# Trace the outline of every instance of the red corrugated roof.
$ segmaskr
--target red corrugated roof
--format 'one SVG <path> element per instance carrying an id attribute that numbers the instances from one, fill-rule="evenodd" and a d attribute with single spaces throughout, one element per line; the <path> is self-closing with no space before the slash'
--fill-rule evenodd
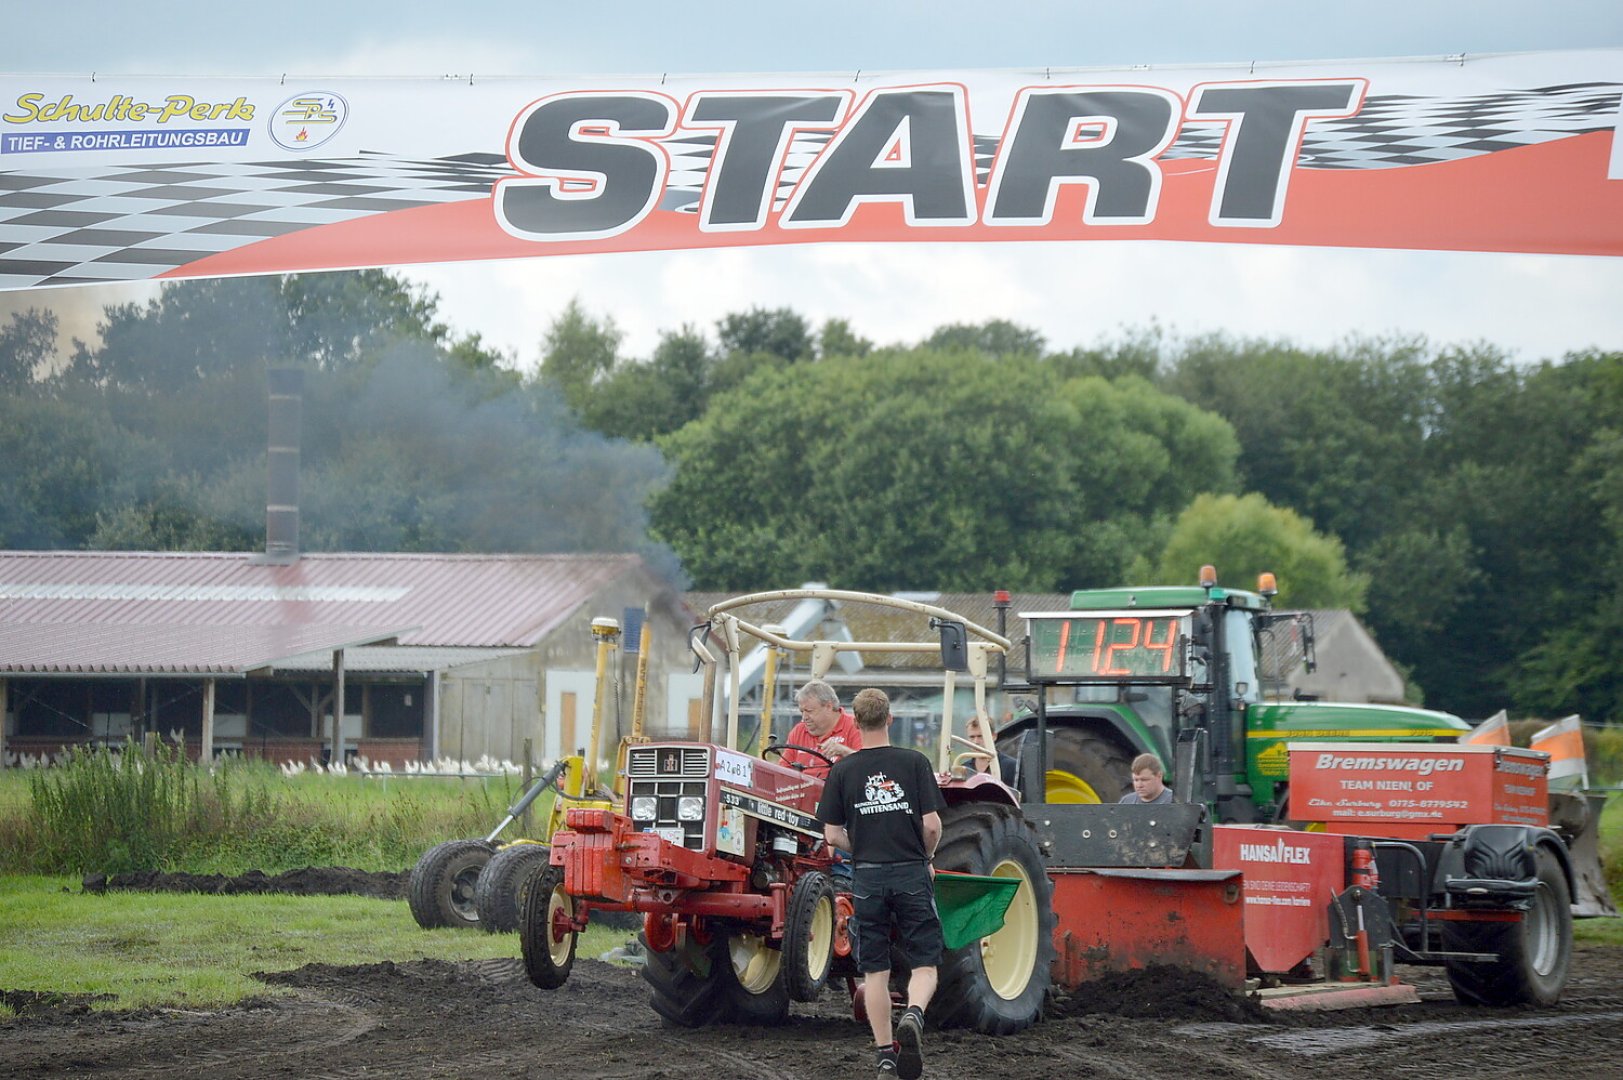
<path id="1" fill-rule="evenodd" d="M 320 655 L 394 637 L 391 631 L 373 628 L 300 625 L 267 627 L 178 626 L 54 623 L 49 624 L 0 622 L 0 674 L 17 675 L 235 675 L 277 665 L 279 661 L 320 650 Z"/>
<path id="2" fill-rule="evenodd" d="M 277 654 L 277 658 L 316 649 L 356 628 L 398 631 L 401 645 L 481 647 L 529 647 L 540 641 L 603 586 L 642 564 L 638 556 L 625 554 L 477 555 L 371 553 L 307 554 L 291 565 L 260 564 L 252 553 L 53 552 L 4 551 L 0 553 L 0 626 L 73 626 L 115 628 L 142 639 L 141 652 L 163 651 L 162 638 L 133 628 L 200 628 L 194 642 L 207 642 L 209 628 L 321 628 L 319 640 Z M 88 633 L 56 640 L 63 649 L 97 640 L 101 661 L 119 670 L 136 660 L 134 641 L 124 656 L 106 652 L 114 638 Z M 13 634 L 10 646 L 0 643 L 0 670 L 7 669 L 21 641 Z M 34 641 L 48 640 L 38 631 L 25 636 Z M 72 662 L 66 651 L 56 662 Z"/>

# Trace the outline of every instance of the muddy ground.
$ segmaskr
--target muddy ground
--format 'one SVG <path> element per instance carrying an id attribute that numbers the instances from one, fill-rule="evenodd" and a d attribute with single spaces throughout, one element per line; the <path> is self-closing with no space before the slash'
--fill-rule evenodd
<path id="1" fill-rule="evenodd" d="M 638 971 L 582 957 L 566 987 L 550 993 L 532 987 L 517 960 L 452 963 L 415 961 L 342 968 L 317 965 L 264 978 L 293 992 L 214 1012 L 170 1010 L 96 1014 L 83 1001 L 0 992 L 22 1015 L 0 1025 L 0 1077 L 483 1077 L 797 1080 L 872 1076 L 865 1029 L 852 1022 L 844 992 L 796 1008 L 788 1024 L 769 1030 L 729 1026 L 693 1031 L 665 1028 L 649 1009 Z M 1044 1022 L 1020 1035 L 994 1039 L 960 1031 L 931 1031 L 926 1042 L 926 1077 L 1028 1080 L 1067 1077 L 1287 1080 L 1349 1076 L 1597 1079 L 1623 1077 L 1623 948 L 1578 948 L 1564 1003 L 1551 1011 L 1458 1007 L 1437 969 L 1400 969 L 1421 994 L 1420 1004 L 1347 1012 L 1262 1014 L 1194 979 L 1154 974 L 1122 980 L 1105 991 L 1058 997 Z M 398 895 L 376 880 L 338 887 L 345 871 L 299 871 L 288 887 L 304 892 L 379 890 L 372 895 Z M 260 875 L 253 888 L 210 880 L 204 891 L 272 891 L 277 880 Z M 148 879 L 143 887 L 185 887 L 198 881 Z"/>

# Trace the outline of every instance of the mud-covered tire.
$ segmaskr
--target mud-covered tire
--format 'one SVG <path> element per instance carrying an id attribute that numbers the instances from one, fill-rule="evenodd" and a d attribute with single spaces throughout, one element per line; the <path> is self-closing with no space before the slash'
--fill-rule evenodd
<path id="1" fill-rule="evenodd" d="M 465 839 L 442 842 L 425 852 L 411 872 L 408 890 L 408 906 L 416 922 L 424 929 L 448 927 L 473 928 L 480 924 L 474 898 L 479 876 L 493 855 L 494 845 L 483 839 Z"/>
<path id="2" fill-rule="evenodd" d="M 651 988 L 650 1005 L 667 1025 L 685 1028 L 698 1028 L 730 1018 L 730 1002 L 723 983 L 723 970 L 729 968 L 724 935 L 718 935 L 705 945 L 686 935 L 670 950 L 661 952 L 649 948 L 646 934 L 638 934 L 645 954 L 641 975 Z"/>
<path id="3" fill-rule="evenodd" d="M 950 807 L 941 813 L 943 830 L 934 863 L 938 869 L 1022 880 L 1007 912 L 1002 930 L 946 954 L 939 970 L 939 985 L 929 1011 L 930 1021 L 943 1027 L 968 1027 L 985 1034 L 1002 1035 L 1020 1031 L 1038 1021 L 1050 986 L 1055 918 L 1052 903 L 1052 888 L 1034 831 L 1015 808 L 996 803 L 969 803 Z"/>
<path id="4" fill-rule="evenodd" d="M 492 933 L 509 933 L 517 930 L 520 924 L 524 888 L 534 868 L 547 862 L 550 854 L 550 847 L 542 843 L 523 841 L 506 846 L 494 853 L 479 875 L 475 891 L 475 907 L 481 928 Z"/>
<path id="5" fill-rule="evenodd" d="M 555 933 L 556 915 L 572 915 L 574 900 L 563 890 L 564 878 L 563 868 L 543 864 L 532 867 L 528 880 L 520 887 L 523 897 L 519 929 L 522 955 L 526 973 L 535 986 L 545 989 L 555 989 L 567 981 L 575 956 L 578 934 L 572 931 Z"/>
<path id="6" fill-rule="evenodd" d="M 1524 1005 L 1553 1006 L 1559 1002 L 1570 968 L 1572 945 L 1572 923 L 1569 887 L 1557 858 L 1548 848 L 1540 846 L 1535 854 L 1539 887 L 1523 919 L 1515 923 L 1450 921 L 1443 924 L 1443 950 L 1498 954 L 1496 962 L 1445 961 L 1445 969 L 1456 999 L 1463 1004 L 1494 1006 Z"/>
<path id="7" fill-rule="evenodd" d="M 1122 743 L 1103 737 L 1085 728 L 1063 727 L 1053 728 L 1050 746 L 1049 772 L 1068 774 L 1067 791 L 1050 790 L 1050 801 L 1114 803 L 1131 788 L 1131 771 L 1132 751 Z M 1051 776 L 1049 786 L 1056 789 Z"/>
<path id="8" fill-rule="evenodd" d="M 761 936 L 744 932 L 732 932 L 726 936 L 726 966 L 722 974 L 723 988 L 729 1002 L 732 1019 L 740 1024 L 773 1025 L 784 1022 L 789 1015 L 790 999 L 781 951 L 767 944 Z"/>

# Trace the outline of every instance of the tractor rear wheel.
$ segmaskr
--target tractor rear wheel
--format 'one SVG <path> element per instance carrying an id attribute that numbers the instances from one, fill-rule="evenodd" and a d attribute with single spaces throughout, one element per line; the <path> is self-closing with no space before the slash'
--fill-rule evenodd
<path id="1" fill-rule="evenodd" d="M 1123 745 L 1100 736 L 1085 728 L 1063 727 L 1054 728 L 1051 737 L 1049 771 L 1047 775 L 1048 801 L 1072 803 L 1116 803 L 1130 784 L 1132 753 Z"/>
<path id="2" fill-rule="evenodd" d="M 1538 888 L 1524 917 L 1516 923 L 1447 921 L 1443 924 L 1443 950 L 1497 954 L 1498 959 L 1490 962 L 1445 961 L 1445 968 L 1456 999 L 1464 1004 L 1493 1006 L 1524 1005 L 1552 1006 L 1558 1003 L 1568 975 L 1572 945 L 1572 925 L 1568 884 L 1555 855 L 1541 845 L 1536 852 Z"/>
<path id="3" fill-rule="evenodd" d="M 699 942 L 691 932 L 679 935 L 673 947 L 662 952 L 651 948 L 646 934 L 638 934 L 645 953 L 641 974 L 652 990 L 650 1004 L 668 1025 L 695 1029 L 730 1017 L 729 1000 L 722 981 L 723 968 L 730 969 L 725 936 L 719 933 L 706 942 Z"/>
<path id="4" fill-rule="evenodd" d="M 519 928 L 523 901 L 522 892 L 534 867 L 547 863 L 550 853 L 550 846 L 535 842 L 521 841 L 505 847 L 494 853 L 478 877 L 475 892 L 475 906 L 481 927 L 489 932 L 513 932 Z"/>
<path id="5" fill-rule="evenodd" d="M 930 1010 L 932 1020 L 944 1027 L 968 1027 L 985 1034 L 1002 1035 L 1021 1030 L 1038 1021 L 1051 980 L 1051 965 L 1054 958 L 1052 888 L 1034 832 L 1014 807 L 992 803 L 969 803 L 949 807 L 941 813 L 943 832 L 934 863 L 939 869 L 1020 880 L 1020 886 L 1008 908 L 1002 929 L 945 955 L 939 973 L 939 985 Z"/>
<path id="6" fill-rule="evenodd" d="M 408 891 L 409 908 L 416 922 L 425 929 L 448 927 L 471 928 L 479 926 L 479 916 L 475 903 L 475 893 L 480 874 L 493 855 L 494 844 L 482 839 L 444 841 L 425 852 L 411 872 Z"/>
<path id="7" fill-rule="evenodd" d="M 573 916 L 574 901 L 564 889 L 564 872 L 562 867 L 536 865 L 522 888 L 523 899 L 519 929 L 522 955 L 526 972 L 534 985 L 544 989 L 556 989 L 568 979 L 575 956 L 578 933 L 562 928 L 563 920 Z"/>

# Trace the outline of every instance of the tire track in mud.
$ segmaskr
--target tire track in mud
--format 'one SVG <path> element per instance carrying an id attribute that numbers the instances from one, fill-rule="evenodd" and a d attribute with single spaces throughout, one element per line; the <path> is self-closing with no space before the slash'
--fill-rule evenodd
<path id="1" fill-rule="evenodd" d="M 600 1013 L 580 1009 L 581 1014 L 570 1018 L 582 1031 L 623 1042 L 629 1033 L 640 1046 L 669 1051 L 673 1058 L 682 1061 L 682 1072 L 692 1075 L 720 1075 L 711 1065 L 725 1065 L 736 1071 L 737 1075 L 761 1077 L 765 1080 L 800 1080 L 804 1072 L 789 1073 L 765 1068 L 759 1054 L 742 1053 L 680 1037 L 661 1028 L 629 1028 L 625 1022 Z M 470 966 L 481 980 L 497 984 L 529 987 L 529 981 L 520 961 L 496 959 L 477 962 Z M 494 1064 L 510 1064 L 511 1050 L 488 1054 Z M 637 1065 L 638 1072 L 621 1074 L 626 1076 L 645 1075 L 646 1065 Z M 594 1070 L 590 1075 L 597 1077 L 610 1077 L 618 1074 Z M 595 1052 L 601 1053 L 601 1042 L 595 1038 L 589 1044 Z"/>
<path id="2" fill-rule="evenodd" d="M 1307 1028 L 1273 1027 L 1260 1031 L 1229 1023 L 1183 1025 L 1172 1033 L 1184 1036 L 1184 1047 L 1205 1039 L 1222 1040 L 1222 1048 L 1195 1051 L 1210 1064 L 1247 1062 L 1249 1067 L 1234 1074 L 1264 1076 L 1268 1059 L 1284 1070 L 1282 1076 L 1302 1076 L 1304 1066 L 1318 1072 L 1323 1058 L 1358 1062 L 1360 1070 L 1381 1076 L 1434 1078 L 1441 1072 L 1469 1071 L 1476 1080 L 1519 1080 L 1542 1072 L 1572 1080 L 1590 1077 L 1615 1078 L 1623 1049 L 1623 999 L 1608 995 L 1568 1001 L 1558 1011 L 1502 1014 L 1472 1019 L 1410 1020 L 1396 1014 L 1390 1023 L 1370 1022 L 1366 1016 L 1348 1025 L 1317 1025 Z"/>

